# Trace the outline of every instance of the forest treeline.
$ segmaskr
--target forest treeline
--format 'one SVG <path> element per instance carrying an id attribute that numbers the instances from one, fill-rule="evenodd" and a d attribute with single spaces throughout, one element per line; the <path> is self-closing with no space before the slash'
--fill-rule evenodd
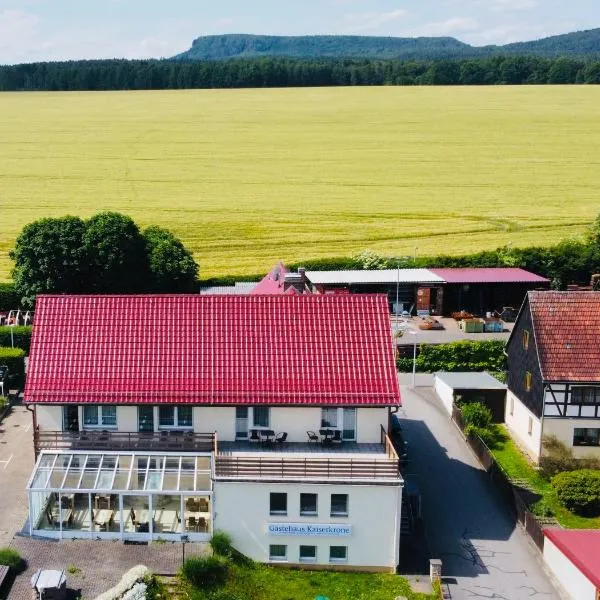
<path id="1" fill-rule="evenodd" d="M 449 85 L 600 84 L 600 61 L 575 59 L 562 57 L 554 59 L 531 56 L 495 56 L 494 57 L 457 60 L 415 61 L 354 59 L 296 59 L 276 58 L 234 59 L 222 61 L 124 60 L 104 60 L 36 63 L 0 66 L 0 91 L 134 90 L 145 89 L 235 88 L 394 85 Z"/>

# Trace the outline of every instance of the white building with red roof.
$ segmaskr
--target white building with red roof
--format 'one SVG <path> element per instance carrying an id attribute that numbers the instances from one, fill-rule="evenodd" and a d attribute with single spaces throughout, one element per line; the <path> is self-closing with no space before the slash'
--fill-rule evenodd
<path id="1" fill-rule="evenodd" d="M 544 530 L 544 561 L 568 597 L 574 600 L 597 600 L 600 596 L 600 530 L 570 530 L 549 528 Z"/>
<path id="2" fill-rule="evenodd" d="M 381 295 L 329 296 L 280 294 L 236 296 L 183 295 L 141 296 L 38 296 L 24 401 L 33 408 L 37 463 L 28 485 L 31 534 L 62 538 L 111 538 L 123 540 L 207 540 L 216 528 L 230 532 L 238 549 L 257 561 L 393 569 L 398 565 L 402 484 L 397 455 L 386 433 L 390 415 L 400 404 L 386 297 Z"/>
<path id="3" fill-rule="evenodd" d="M 507 426 L 514 436 L 536 461 L 541 456 L 544 435 L 555 436 L 574 452 L 575 457 L 600 454 L 600 292 L 588 291 L 530 291 L 522 306 L 507 345 L 508 367 L 508 388 L 505 417 Z"/>

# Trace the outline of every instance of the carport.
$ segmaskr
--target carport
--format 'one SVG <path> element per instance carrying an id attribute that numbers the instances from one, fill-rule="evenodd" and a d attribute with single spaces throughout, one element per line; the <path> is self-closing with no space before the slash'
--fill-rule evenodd
<path id="1" fill-rule="evenodd" d="M 504 417 L 506 393 L 507 386 L 486 372 L 435 372 L 434 387 L 436 392 L 448 413 L 452 414 L 454 402 L 459 399 L 464 402 L 480 402 L 490 408 L 494 422 L 500 423 L 504 421 Z"/>

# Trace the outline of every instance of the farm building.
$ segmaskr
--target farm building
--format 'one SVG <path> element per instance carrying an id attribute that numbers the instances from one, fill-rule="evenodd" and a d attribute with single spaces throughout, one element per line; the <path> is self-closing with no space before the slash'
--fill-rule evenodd
<path id="1" fill-rule="evenodd" d="M 527 291 L 540 288 L 547 288 L 550 283 L 548 279 L 519 268 L 446 268 L 442 269 L 397 269 L 375 270 L 319 271 L 305 271 L 304 276 L 310 289 L 316 294 L 346 294 L 379 293 L 387 294 L 390 312 L 412 311 L 422 315 L 449 315 L 454 312 L 465 311 L 482 316 L 489 312 L 502 311 L 503 307 L 520 307 Z M 399 304 L 396 308 L 396 297 Z"/>

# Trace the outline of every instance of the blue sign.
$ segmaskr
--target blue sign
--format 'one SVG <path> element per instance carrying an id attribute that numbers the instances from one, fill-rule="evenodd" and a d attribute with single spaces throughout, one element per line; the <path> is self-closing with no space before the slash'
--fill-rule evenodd
<path id="1" fill-rule="evenodd" d="M 267 523 L 267 534 L 275 536 L 303 536 L 308 537 L 312 536 L 329 537 L 349 537 L 352 533 L 352 526 L 344 524 L 323 524 L 301 523 Z"/>

